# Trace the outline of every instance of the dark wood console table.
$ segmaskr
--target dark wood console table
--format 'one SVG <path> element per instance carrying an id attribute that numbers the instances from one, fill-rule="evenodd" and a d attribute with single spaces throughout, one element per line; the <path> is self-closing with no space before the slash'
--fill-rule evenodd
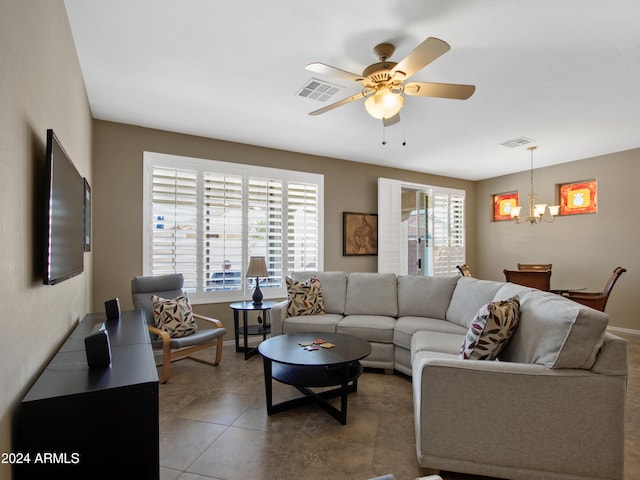
<path id="1" fill-rule="evenodd" d="M 14 427 L 14 453 L 29 457 L 29 461 L 14 465 L 14 479 L 52 478 L 79 479 L 119 478 L 124 475 L 131 478 L 159 479 L 159 436 L 158 377 L 145 319 L 141 311 L 122 312 L 121 319 L 107 320 L 105 314 L 88 314 L 72 332 L 24 398 L 18 410 Z M 110 367 L 88 368 L 84 345 L 84 337 L 103 321 L 109 333 L 112 363 Z"/>

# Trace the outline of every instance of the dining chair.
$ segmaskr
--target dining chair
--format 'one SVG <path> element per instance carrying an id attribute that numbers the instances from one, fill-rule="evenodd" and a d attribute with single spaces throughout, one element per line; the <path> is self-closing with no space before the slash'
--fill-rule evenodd
<path id="1" fill-rule="evenodd" d="M 616 267 L 607 282 L 602 292 L 568 292 L 564 294 L 564 296 L 574 301 L 600 311 L 604 312 L 610 294 L 619 277 L 628 270 L 622 267 Z"/>
<path id="2" fill-rule="evenodd" d="M 462 264 L 464 265 L 457 265 L 456 267 L 462 276 L 471 277 L 470 268 L 467 264 Z"/>
<path id="3" fill-rule="evenodd" d="M 505 276 L 505 280 L 512 283 L 539 289 L 539 290 L 548 291 L 550 290 L 550 284 L 551 270 L 512 270 L 504 269 L 503 272 Z"/>
<path id="4" fill-rule="evenodd" d="M 194 333 L 179 337 L 171 337 L 169 332 L 155 326 L 154 311 L 154 305 L 151 297 L 154 295 L 163 299 L 175 299 L 183 294 L 184 277 L 181 273 L 155 276 L 139 276 L 132 279 L 132 297 L 135 308 L 144 311 L 153 349 L 163 349 L 162 363 L 158 365 L 163 367 L 160 383 L 165 383 L 169 380 L 171 362 L 187 358 L 214 366 L 219 364 L 222 355 L 223 339 L 226 330 L 219 320 L 207 317 L 191 312 L 193 317 L 211 324 L 214 328 L 205 328 L 199 329 Z M 194 357 L 192 354 L 213 346 L 217 348 L 214 362 L 200 357 Z"/>
<path id="5" fill-rule="evenodd" d="M 551 270 L 552 268 L 552 264 L 528 264 L 518 263 L 517 265 L 517 269 L 520 270 Z"/>

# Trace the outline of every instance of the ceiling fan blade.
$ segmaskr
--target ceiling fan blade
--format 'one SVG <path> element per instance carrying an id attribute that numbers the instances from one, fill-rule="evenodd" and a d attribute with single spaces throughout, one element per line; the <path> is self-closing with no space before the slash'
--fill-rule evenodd
<path id="1" fill-rule="evenodd" d="M 339 101 L 327 106 L 317 110 L 310 112 L 309 115 L 316 116 L 325 113 L 338 107 L 360 99 L 364 97 L 364 93 L 361 92 L 357 94 Z"/>
<path id="2" fill-rule="evenodd" d="M 464 100 L 468 99 L 474 92 L 476 87 L 473 85 L 469 85 L 442 83 L 421 82 L 410 82 L 405 85 L 404 89 L 404 93 L 408 95 L 418 96 L 446 98 Z"/>
<path id="3" fill-rule="evenodd" d="M 314 62 L 307 65 L 305 68 L 310 71 L 321 74 L 339 77 L 343 79 L 351 81 L 360 82 L 366 80 L 365 78 L 360 75 L 355 74 L 323 63 L 318 62 Z"/>
<path id="4" fill-rule="evenodd" d="M 383 119 L 383 123 L 384 127 L 388 127 L 400 122 L 400 115 L 399 113 L 389 118 L 385 118 Z"/>
<path id="5" fill-rule="evenodd" d="M 429 37 L 420 44 L 391 70 L 391 75 L 397 72 L 403 72 L 405 75 L 405 79 L 409 77 L 450 50 L 450 45 L 442 40 L 433 37 Z"/>

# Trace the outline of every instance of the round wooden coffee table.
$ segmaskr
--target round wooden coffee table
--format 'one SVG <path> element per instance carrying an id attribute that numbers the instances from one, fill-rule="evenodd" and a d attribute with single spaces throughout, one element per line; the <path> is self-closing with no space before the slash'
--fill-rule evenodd
<path id="1" fill-rule="evenodd" d="M 268 415 L 311 403 L 316 403 L 341 423 L 346 424 L 348 393 L 357 391 L 357 381 L 363 370 L 359 361 L 371 353 L 371 346 L 366 340 L 350 335 L 334 333 L 302 333 L 275 336 L 260 343 L 258 350 L 263 358 L 267 411 Z M 274 405 L 272 401 L 272 379 L 293 386 L 305 396 Z M 311 343 L 315 340 L 323 340 L 334 345 L 331 349 L 318 346 L 318 350 L 308 350 L 306 343 Z M 341 396 L 341 406 L 339 410 L 326 401 L 337 396 Z M 337 388 L 316 393 L 310 388 L 337 386 Z"/>

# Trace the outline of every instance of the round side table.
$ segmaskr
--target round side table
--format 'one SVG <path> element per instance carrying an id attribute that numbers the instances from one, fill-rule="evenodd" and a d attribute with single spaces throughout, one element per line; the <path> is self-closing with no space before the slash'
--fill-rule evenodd
<path id="1" fill-rule="evenodd" d="M 248 346 L 248 335 L 262 335 L 264 341 L 267 335 L 271 332 L 269 319 L 270 309 L 280 302 L 273 301 L 264 301 L 259 304 L 255 304 L 251 301 L 242 301 L 231 303 L 230 307 L 233 311 L 234 320 L 235 342 L 236 352 L 244 352 L 245 361 L 246 360 L 257 353 L 257 348 Z M 260 325 L 248 325 L 248 313 L 252 311 L 263 312 L 263 323 Z M 242 326 L 239 325 L 239 315 L 242 311 Z M 243 335 L 243 346 L 240 345 L 240 335 Z"/>

